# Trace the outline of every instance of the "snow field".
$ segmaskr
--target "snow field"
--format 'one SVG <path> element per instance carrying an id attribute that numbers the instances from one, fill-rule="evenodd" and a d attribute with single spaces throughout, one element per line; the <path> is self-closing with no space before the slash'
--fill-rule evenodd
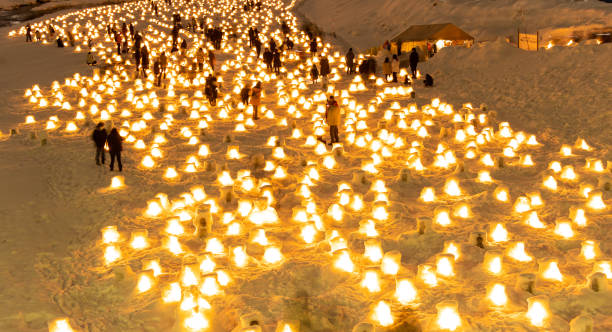
<path id="1" fill-rule="evenodd" d="M 202 74 L 180 74 L 181 62 L 189 63 L 197 44 L 211 47 L 195 33 L 184 33 L 192 46 L 185 57 L 173 56 L 164 90 L 152 86 L 153 77 L 134 81 L 132 66 L 118 57 L 100 22 L 140 11 L 138 29 L 150 21 L 145 37 L 152 52 L 170 47 L 167 35 L 172 9 L 162 7 L 162 18 L 154 18 L 146 1 L 77 12 L 56 19 L 63 27 L 86 26 L 94 39 L 98 58 L 114 66 L 104 74 L 69 76 L 64 82 L 27 90 L 23 106 L 31 108 L 34 122 L 19 127 L 24 142 L 32 131 L 49 137 L 49 144 L 88 137 L 94 123 L 104 121 L 121 129 L 129 167 L 124 175 L 125 187 L 111 188 L 110 176 L 93 197 L 130 196 L 130 202 L 141 201 L 109 216 L 96 241 L 80 247 L 62 262 L 42 257 L 36 267 L 56 293 L 54 299 L 75 330 L 195 330 L 206 325 L 212 331 L 249 330 L 238 322 L 258 320 L 265 330 L 282 329 L 297 331 L 349 331 L 361 321 L 382 330 L 405 331 L 417 326 L 427 330 L 539 330 L 539 324 L 556 331 L 569 331 L 572 319 L 575 326 L 606 329 L 610 323 L 609 292 L 605 289 L 610 253 L 605 230 L 609 227 L 610 169 L 602 149 L 591 148 L 589 136 L 563 146 L 514 129 L 496 113 L 466 104 L 456 107 L 426 95 L 432 93 L 415 85 L 417 100 L 410 99 L 410 88 L 346 77 L 342 58 L 331 45 L 319 43 L 332 65 L 331 83 L 326 92 L 335 94 L 344 111 L 340 145 L 328 148 L 314 138 L 327 135 L 323 116 L 326 93 L 310 83 L 307 76 L 312 63 L 307 54 L 284 53 L 285 72 L 279 77 L 267 73 L 252 51 L 244 49 L 247 28 L 253 24 L 280 40 L 279 19 L 288 19 L 299 51 L 307 47 L 306 36 L 297 30 L 297 20 L 280 3 L 269 1 L 262 13 L 230 11 L 228 4 L 211 9 L 196 2 L 174 4 L 212 19 L 207 23 L 231 28 L 240 34 L 238 41 L 224 40 L 216 68 L 222 79 L 222 96 L 217 106 L 209 105 L 201 93 Z M 238 89 L 259 79 L 264 81 L 263 116 L 257 123 L 249 119 L 251 109 L 238 104 Z M 153 168 L 140 164 L 148 155 L 154 162 Z M 76 187 L 67 176 L 65 188 Z M 86 40 L 75 30 L 78 44 Z"/>

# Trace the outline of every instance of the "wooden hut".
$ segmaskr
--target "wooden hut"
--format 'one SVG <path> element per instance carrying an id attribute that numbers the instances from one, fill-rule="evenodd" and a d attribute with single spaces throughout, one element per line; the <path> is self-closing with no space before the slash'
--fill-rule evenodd
<path id="1" fill-rule="evenodd" d="M 462 46 L 471 47 L 474 42 L 474 38 L 467 33 L 451 23 L 445 23 L 443 24 L 414 25 L 396 36 L 390 41 L 392 50 L 397 50 L 397 47 L 401 47 L 401 53 L 410 52 L 413 48 L 417 48 L 417 50 L 422 57 L 428 57 L 434 48 L 433 45 L 436 45 L 435 49 L 440 49 L 449 46 Z"/>

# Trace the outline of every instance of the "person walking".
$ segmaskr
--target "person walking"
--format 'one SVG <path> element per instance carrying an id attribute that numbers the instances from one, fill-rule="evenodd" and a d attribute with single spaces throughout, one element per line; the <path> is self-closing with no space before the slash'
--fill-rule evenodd
<path id="1" fill-rule="evenodd" d="M 263 60 L 266 65 L 267 69 L 269 72 L 272 71 L 272 67 L 273 55 L 271 51 L 267 48 L 266 48 L 263 54 Z"/>
<path id="2" fill-rule="evenodd" d="M 203 72 L 203 66 L 205 59 L 205 54 L 202 47 L 199 47 L 196 53 L 196 58 L 198 66 L 198 71 Z"/>
<path id="3" fill-rule="evenodd" d="M 249 101 L 249 96 L 251 92 L 251 90 L 249 86 L 245 84 L 246 85 L 242 88 L 240 93 L 241 99 L 242 104 L 246 107 L 248 105 Z"/>
<path id="4" fill-rule="evenodd" d="M 209 50 L 208 54 L 208 58 L 209 66 L 210 66 L 212 71 L 214 72 L 215 71 L 215 67 L 216 59 L 214 54 L 212 50 Z"/>
<path id="5" fill-rule="evenodd" d="M 329 60 L 328 60 L 327 56 L 322 56 L 320 59 L 320 74 L 322 77 L 323 78 L 327 78 L 331 71 L 330 70 Z"/>
<path id="6" fill-rule="evenodd" d="M 108 136 L 107 141 L 109 149 L 111 159 L 110 166 L 110 171 L 114 171 L 114 163 L 117 159 L 118 168 L 121 173 L 122 169 L 121 155 L 122 147 L 122 142 L 123 138 L 119 134 L 116 128 L 113 128 Z"/>
<path id="7" fill-rule="evenodd" d="M 262 85 L 261 81 L 258 81 L 252 89 L 251 92 L 251 98 L 250 102 L 253 107 L 253 120 L 257 120 L 259 119 L 258 114 L 258 106 L 260 105 L 261 99 L 261 95 Z"/>
<path id="8" fill-rule="evenodd" d="M 400 65 L 399 60 L 396 54 L 395 55 L 394 53 L 392 62 L 391 62 L 393 82 L 396 83 L 398 82 L 398 76 L 400 69 Z"/>
<path id="9" fill-rule="evenodd" d="M 155 78 L 155 83 L 158 87 L 161 86 L 161 67 L 159 58 L 154 61 L 153 70 Z"/>
<path id="10" fill-rule="evenodd" d="M 417 52 L 416 48 L 412 48 L 412 50 L 409 57 L 409 62 L 411 70 L 412 78 L 415 79 L 417 74 L 417 67 L 419 60 L 419 55 Z"/>
<path id="11" fill-rule="evenodd" d="M 390 78 L 392 74 L 392 68 L 391 63 L 388 57 L 386 57 L 382 66 L 383 74 L 385 77 L 385 79 L 388 83 L 390 80 Z"/>
<path id="12" fill-rule="evenodd" d="M 168 64 L 168 60 L 165 51 L 163 51 L 160 56 L 159 58 L 160 62 L 160 68 L 161 72 L 160 75 L 160 79 L 165 79 L 166 73 L 166 69 Z"/>
<path id="13" fill-rule="evenodd" d="M 97 165 L 105 164 L 105 154 L 104 147 L 108 136 L 103 122 L 99 122 L 93 132 L 91 137 L 94 142 L 96 149 L 95 160 Z"/>
<path id="14" fill-rule="evenodd" d="M 115 41 L 117 45 L 117 54 L 120 55 L 121 55 L 121 50 L 122 38 L 120 33 L 116 32 L 115 33 Z"/>
<path id="15" fill-rule="evenodd" d="M 310 75 L 314 86 L 318 80 L 319 74 L 319 72 L 317 68 L 316 64 L 313 63 L 312 67 L 310 71 Z"/>
<path id="16" fill-rule="evenodd" d="M 330 137 L 331 140 L 329 144 L 330 146 L 334 143 L 340 143 L 339 138 L 338 127 L 340 124 L 340 109 L 338 104 L 333 95 L 329 97 L 327 102 L 327 106 L 325 115 L 327 123 L 329 127 Z"/>
<path id="17" fill-rule="evenodd" d="M 347 73 L 350 75 L 354 74 L 355 70 L 355 66 L 354 62 L 355 56 L 352 48 L 349 48 L 349 49 L 346 55 L 345 54 L 345 59 L 347 67 Z"/>
<path id="18" fill-rule="evenodd" d="M 145 77 L 146 79 L 148 68 L 149 70 L 149 52 L 147 47 L 146 45 L 142 47 L 141 54 L 142 59 L 141 60 L 143 77 Z"/>
<path id="19" fill-rule="evenodd" d="M 278 51 L 273 53 L 273 68 L 276 75 L 280 75 L 280 69 L 282 65 L 282 63 L 280 58 L 280 54 Z"/>
<path id="20" fill-rule="evenodd" d="M 311 56 L 313 59 L 316 55 L 317 51 L 317 43 L 315 39 L 312 39 L 309 45 L 309 50 L 311 54 Z"/>
<path id="21" fill-rule="evenodd" d="M 32 42 L 32 34 L 31 25 L 29 24 L 27 24 L 26 29 L 26 42 Z"/>

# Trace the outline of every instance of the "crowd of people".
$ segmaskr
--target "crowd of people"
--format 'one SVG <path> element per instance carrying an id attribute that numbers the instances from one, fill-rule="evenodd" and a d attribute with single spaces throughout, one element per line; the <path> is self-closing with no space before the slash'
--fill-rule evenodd
<path id="1" fill-rule="evenodd" d="M 120 27 L 110 24 L 106 25 L 106 34 L 115 42 L 117 54 L 123 60 L 133 57 L 134 78 L 147 77 L 152 63 L 155 86 L 162 87 L 166 79 L 166 73 L 171 57 L 177 56 L 179 60 L 187 59 L 191 66 L 189 69 L 183 66 L 184 61 L 180 61 L 180 73 L 203 73 L 208 71 L 204 86 L 204 93 L 211 105 L 216 106 L 220 87 L 216 70 L 216 58 L 214 50 L 220 50 L 226 32 L 220 27 L 210 27 L 204 17 L 183 19 L 180 14 L 176 13 L 172 15 L 172 27 L 170 31 L 171 45 L 170 50 L 159 50 L 158 54 L 153 60 L 142 32 L 137 30 L 134 23 L 123 22 Z M 257 60 L 261 59 L 269 72 L 279 76 L 284 72 L 283 61 L 285 53 L 294 51 L 294 44 L 291 38 L 291 29 L 286 21 L 280 21 L 281 38 L 268 36 L 264 38 L 269 40 L 262 52 L 262 40 L 259 29 L 255 26 L 248 28 L 248 44 L 247 53 L 254 49 Z M 105 163 L 105 146 L 109 151 L 111 159 L 110 169 L 113 170 L 115 161 L 122 172 L 121 152 L 122 148 L 122 139 L 115 127 L 107 134 L 104 124 L 100 122 L 95 129 L 92 135 L 96 148 L 95 162 L 99 165 Z M 309 40 L 306 51 L 312 61 L 309 75 L 313 85 L 321 83 L 322 89 L 326 91 L 331 71 L 330 64 L 327 56 L 319 54 L 318 38 L 312 32 L 306 31 Z M 368 80 L 377 72 L 377 63 L 373 56 L 358 60 L 351 47 L 344 56 L 347 75 L 360 74 L 364 80 Z M 250 84 L 245 84 L 240 91 L 240 101 L 245 109 L 250 106 L 252 110 L 252 120 L 258 120 L 263 88 L 261 80 Z M 319 140 L 329 144 L 339 143 L 339 128 L 341 121 L 341 109 L 332 94 L 327 100 L 325 117 L 329 130 L 330 142 L 319 136 Z M 398 83 L 400 71 L 400 50 L 395 54 L 385 56 L 382 65 L 382 73 L 387 82 Z M 184 29 L 192 33 L 203 34 L 213 49 L 208 49 L 198 46 L 195 52 L 190 51 L 188 40 L 180 33 Z M 416 79 L 419 54 L 414 47 L 408 56 L 410 74 L 405 77 L 404 84 L 411 84 Z M 29 23 L 26 27 L 26 43 L 41 39 L 38 31 L 33 32 Z M 263 3 L 248 0 L 244 4 L 243 11 L 261 10 Z M 86 64 L 93 66 L 99 64 L 91 50 L 87 53 Z M 426 73 L 424 83 L 428 87 L 433 86 L 433 77 Z M 152 0 L 151 5 L 155 15 L 159 15 L 158 4 Z M 56 30 L 51 22 L 48 26 L 49 35 L 53 36 Z M 63 37 L 57 35 L 57 43 L 59 47 L 64 47 Z M 74 46 L 72 34 L 68 32 L 68 41 Z M 382 48 L 391 51 L 388 41 Z M 87 44 L 92 47 L 93 43 L 90 39 Z M 164 0 L 170 6 L 172 0 Z M 237 36 L 230 32 L 230 36 Z"/>

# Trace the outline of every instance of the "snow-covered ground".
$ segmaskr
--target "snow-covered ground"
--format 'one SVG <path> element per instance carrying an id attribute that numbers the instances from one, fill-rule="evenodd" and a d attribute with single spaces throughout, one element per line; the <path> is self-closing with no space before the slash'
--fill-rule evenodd
<path id="1" fill-rule="evenodd" d="M 301 0 L 297 6 L 298 11 L 327 32 L 334 32 L 354 47 L 364 50 L 382 45 L 384 41 L 392 38 L 412 25 L 418 24 L 453 23 L 480 41 L 492 41 L 500 37 L 515 36 L 518 26 L 523 31 L 534 33 L 538 30 L 591 26 L 612 27 L 612 5 L 599 1 L 548 0 L 537 1 L 523 0 L 501 1 L 477 0 L 383 0 L 379 1 L 361 0 Z"/>
<path id="2" fill-rule="evenodd" d="M 589 314 L 598 332 L 612 329 L 610 291 L 594 292 L 586 280 L 602 261 L 610 262 L 611 192 L 604 185 L 610 181 L 611 110 L 610 45 L 566 47 L 535 53 L 518 50 L 498 41 L 473 49 L 444 49 L 420 70 L 434 74 L 437 86 L 429 90 L 415 84 L 416 100 L 388 89 L 399 86 L 368 84 L 366 91 L 348 91 L 354 77 L 346 76 L 337 56 L 331 66 L 338 71 L 332 83 L 345 112 L 341 135 L 344 153 L 305 144 L 321 124 L 322 91 L 308 82 L 309 61 L 285 58 L 287 68 L 295 77 L 269 78 L 262 104 L 271 111 L 253 125 L 240 110 L 234 88 L 253 81 L 265 69 L 244 63 L 249 56 L 242 43 L 226 42 L 226 51 L 217 53 L 218 69 L 223 75 L 222 106 L 211 107 L 198 93 L 202 86 L 185 87 L 178 78 L 173 84 L 177 97 L 168 96 L 167 89 L 141 86 L 117 66 L 116 73 L 88 86 L 93 70 L 84 64 L 86 55 L 48 45 L 23 43 L 23 35 L 7 38 L 10 29 L 1 29 L 0 46 L 0 130 L 5 133 L 0 144 L 0 180 L 3 186 L 0 210 L 0 248 L 5 256 L 0 262 L 0 331 L 47 331 L 47 320 L 66 316 L 77 331 L 180 331 L 187 316 L 202 313 L 210 322 L 213 331 L 232 331 L 243 313 L 260 312 L 264 331 L 273 331 L 279 320 L 300 321 L 300 331 L 349 331 L 360 321 L 373 322 L 381 330 L 410 331 L 413 325 L 430 332 L 438 328 L 436 306 L 447 300 L 457 301 L 463 331 L 536 330 L 525 315 L 529 296 L 547 294 L 550 299 L 550 330 L 569 331 L 569 322 L 581 314 Z M 124 164 L 125 189 L 110 190 L 111 177 L 119 174 L 94 165 L 90 129 L 110 103 L 117 106 L 110 121 L 147 146 L 143 149 L 125 141 Z M 208 243 L 186 234 L 177 236 L 186 254 L 169 253 L 167 224 L 178 214 L 186 219 L 198 217 L 204 208 L 192 187 L 201 186 L 220 211 L 214 214 L 214 224 Z M 186 267 L 203 270 L 199 282 L 220 283 L 224 272 L 233 280 L 217 295 L 200 295 L 197 290 L 183 285 L 184 293 L 208 301 L 186 311 L 160 300 L 169 283 L 183 281 Z M 384 252 L 399 251 L 402 263 L 397 276 L 383 274 L 379 263 L 364 257 L 364 241 L 369 235 Z M 105 265 L 101 228 L 116 225 L 120 234 L 121 259 Z M 51 85 L 55 79 L 71 110 L 29 103 L 23 92 L 37 83 L 50 105 L 58 98 Z M 470 148 L 454 139 L 462 130 L 471 142 L 469 113 L 487 119 L 473 130 L 496 133 L 489 141 Z M 150 259 L 159 259 L 163 274 L 155 278 L 153 290 L 138 295 L 136 284 Z M 545 206 L 529 198 L 526 205 L 536 212 L 545 229 L 532 228 L 524 222 L 531 212 L 516 212 L 513 207 L 519 196 L 531 196 L 538 191 Z M 250 204 L 237 205 L 237 199 L 264 205 L 272 195 L 279 221 L 261 225 Z M 607 209 L 600 211 L 586 207 L 585 184 L 601 188 Z M 148 216 L 146 209 L 157 193 L 166 193 L 175 208 L 164 208 L 160 216 Z M 496 309 L 487 297 L 488 288 L 495 283 L 505 285 L 509 303 Z M 541 145 L 531 146 L 504 138 L 498 123 L 508 120 L 516 139 L 534 134 Z M 461 255 L 454 263 L 456 276 L 446 276 L 438 261 L 441 252 L 453 253 L 452 244 Z M 147 21 L 153 18 L 146 1 L 117 6 L 116 18 L 138 10 Z M 156 133 L 168 140 L 158 146 L 163 155 L 150 170 L 139 165 L 146 155 L 152 155 Z M 396 299 L 396 279 L 405 279 L 416 286 L 417 299 Z M 217 181 L 225 168 L 235 182 L 233 201 L 226 203 L 219 193 L 228 189 Z M 547 257 L 554 259 L 563 275 L 563 281 L 547 280 L 538 265 L 545 267 Z M 150 247 L 141 251 L 130 248 L 132 232 L 146 230 Z M 378 272 L 381 290 L 371 293 L 360 285 L 367 272 Z M 523 241 L 531 262 L 518 262 L 507 251 L 518 241 Z M 514 285 L 523 273 L 534 273 L 537 281 L 531 294 Z M 484 257 L 503 256 L 502 272 L 498 275 L 487 273 Z M 153 20 L 146 35 L 152 50 L 162 45 L 154 30 L 170 31 Z M 272 265 L 263 259 L 265 248 L 279 248 L 284 260 Z M 447 208 L 453 222 L 447 226 L 426 222 Z M 594 240 L 600 247 L 595 260 L 585 259 L 585 240 Z M 243 246 L 250 257 L 246 267 L 239 268 L 233 248 Z M 443 113 L 447 108 L 430 106 L 435 97 L 451 104 L 461 119 Z M 110 95 L 98 89 L 99 101 L 91 93 L 108 79 L 119 84 Z M 274 158 L 269 136 L 278 136 L 286 158 Z M 394 322 L 391 329 L 380 327 L 385 307 L 379 300 L 389 305 Z M 460 184 L 461 196 L 445 194 L 445 183 L 454 177 Z M 554 226 L 558 218 L 569 218 L 574 235 L 565 240 L 563 226 Z M 425 284 L 422 271 L 428 266 L 435 271 L 438 287 Z M 418 199 L 425 186 L 434 188 L 436 201 L 429 204 Z M 477 230 L 486 233 L 485 249 L 478 248 L 470 238 Z M 103 9 L 84 11 L 88 20 L 106 20 Z M 348 257 L 355 264 L 352 274 L 335 266 Z M 113 46 L 100 38 L 109 48 L 98 48 L 98 59 L 110 58 Z M 234 161 L 225 154 L 234 145 L 246 156 Z M 131 88 L 136 99 L 150 98 L 141 109 L 127 99 Z M 251 240 L 263 229 L 270 244 L 261 246 Z M 276 166 L 266 171 L 251 162 L 261 157 Z M 587 152 L 573 145 L 579 136 L 595 148 Z M 554 192 L 541 185 L 551 175 L 560 187 Z M 586 209 L 586 227 L 569 210 Z M 44 130 L 51 115 L 58 115 L 57 130 Z M 279 10 L 264 11 L 278 29 Z M 459 216 L 462 204 L 467 204 L 473 214 L 466 220 Z M 216 24 L 230 17 L 218 12 L 207 15 Z M 485 169 L 496 182 L 489 185 L 478 180 Z M 573 147 L 573 157 L 559 154 L 562 143 Z M 553 160 L 567 168 L 557 174 L 548 169 Z M 190 145 L 183 129 L 187 126 L 199 142 Z M 314 242 L 305 244 L 303 230 L 314 230 Z M 177 110 L 165 112 L 153 105 L 154 99 Z M 168 167 L 176 168 L 178 179 L 164 179 Z M 496 200 L 505 185 L 509 194 L 508 203 Z M 210 237 L 220 240 L 225 249 L 217 254 Z M 191 220 L 180 221 L 187 234 L 194 231 Z M 197 155 L 201 144 L 209 145 L 210 155 Z M 489 154 L 495 166 L 484 166 L 479 160 Z M 63 131 L 71 120 L 79 129 L 73 133 Z M 510 241 L 503 240 L 503 235 L 494 222 L 503 224 Z M 530 154 L 536 166 L 519 166 Z M 335 221 L 331 212 L 344 210 L 342 221 Z M 268 37 L 267 21 L 260 19 L 259 28 Z M 37 123 L 24 125 L 25 115 L 34 115 Z M 417 218 L 430 228 L 418 234 Z M 250 180 L 263 187 L 246 192 Z M 357 198 L 364 200 L 363 209 L 353 210 Z M 140 130 L 132 126 L 142 119 L 148 127 Z M 79 87 L 66 86 L 64 78 L 72 78 Z M 169 12 L 162 7 L 164 24 L 170 22 Z M 302 131 L 300 138 L 292 138 L 294 126 Z M 562 179 L 570 175 L 569 165 L 579 180 Z M 586 158 L 594 158 L 591 169 L 584 168 Z M 195 34 L 187 34 L 190 46 L 198 39 Z M 20 133 L 10 138 L 6 133 L 17 127 Z M 333 158 L 337 164 L 331 170 L 325 165 Z M 190 163 L 197 168 L 195 173 L 185 172 Z M 306 39 L 301 39 L 297 50 L 306 48 Z M 520 156 L 503 157 L 503 149 Z M 90 106 L 97 105 L 100 110 L 92 116 Z M 223 223 L 225 212 L 235 221 Z M 209 127 L 200 135 L 201 120 Z M 428 169 L 419 172 L 417 159 Z M 488 112 L 479 109 L 480 103 L 488 104 Z M 74 119 L 79 110 L 87 119 Z M 88 97 L 81 96 L 81 87 L 86 87 Z M 239 225 L 238 235 L 227 234 Z M 392 137 L 378 129 L 384 125 Z M 352 141 L 348 127 L 357 133 Z M 433 166 L 435 160 L 449 167 Z M 125 108 L 133 114 L 119 115 Z M 140 17 L 137 29 L 145 27 Z M 472 102 L 472 110 L 461 105 Z"/>

